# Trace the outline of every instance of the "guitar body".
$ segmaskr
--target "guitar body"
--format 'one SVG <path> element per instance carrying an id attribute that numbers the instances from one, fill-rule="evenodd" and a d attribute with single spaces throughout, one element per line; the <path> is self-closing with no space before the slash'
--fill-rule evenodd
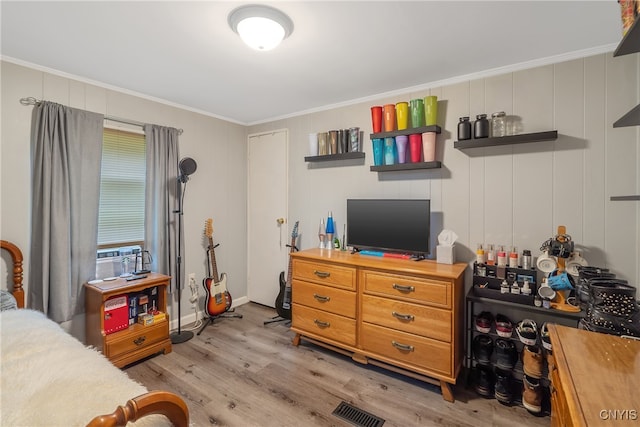
<path id="1" fill-rule="evenodd" d="M 291 285 L 292 277 L 292 260 L 290 256 L 289 258 L 288 275 L 286 279 L 284 271 L 280 273 L 279 282 L 280 289 L 277 298 L 276 296 L 275 306 L 278 316 L 291 321 L 292 316 L 291 312 L 292 296 L 292 289 Z M 298 233 L 298 229 L 299 221 L 296 221 L 292 231 L 290 248 L 291 248 L 290 252 L 295 251 L 295 244 Z"/>
<path id="2" fill-rule="evenodd" d="M 213 278 L 207 278 L 203 280 L 203 285 L 207 294 L 205 309 L 209 317 L 215 317 L 229 310 L 232 304 L 232 297 L 226 289 L 226 274 L 222 273 L 218 282 L 215 282 Z"/>
<path id="3" fill-rule="evenodd" d="M 291 308 L 290 303 L 285 309 L 285 295 L 288 291 L 287 290 L 287 282 L 285 278 L 285 273 L 284 271 L 280 273 L 279 279 L 280 289 L 277 297 L 275 302 L 275 306 L 278 316 L 290 320 L 291 318 Z"/>
<path id="4" fill-rule="evenodd" d="M 213 220 L 210 218 L 205 221 L 205 235 L 208 239 L 209 244 L 207 250 L 208 266 L 208 277 L 203 280 L 203 285 L 207 294 L 205 305 L 205 310 L 209 317 L 214 317 L 222 314 L 230 309 L 232 304 L 232 299 L 227 289 L 226 283 L 227 279 L 226 273 L 218 274 L 216 259 L 214 250 L 216 246 L 213 242 Z"/>

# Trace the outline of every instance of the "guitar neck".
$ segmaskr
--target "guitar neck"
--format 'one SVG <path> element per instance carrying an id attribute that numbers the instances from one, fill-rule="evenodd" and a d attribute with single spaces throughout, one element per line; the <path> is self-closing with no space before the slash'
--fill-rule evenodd
<path id="1" fill-rule="evenodd" d="M 218 273 L 216 261 L 215 254 L 214 246 L 212 237 L 209 237 L 209 250 L 210 272 L 211 276 L 214 280 L 214 282 L 218 282 L 220 281 L 220 277 Z"/>
<path id="2" fill-rule="evenodd" d="M 287 286 L 290 286 L 292 278 L 292 258 L 290 255 L 288 263 L 288 271 L 287 280 L 286 282 Z M 290 246 L 290 253 L 294 252 L 296 237 L 292 237 L 291 243 Z"/>

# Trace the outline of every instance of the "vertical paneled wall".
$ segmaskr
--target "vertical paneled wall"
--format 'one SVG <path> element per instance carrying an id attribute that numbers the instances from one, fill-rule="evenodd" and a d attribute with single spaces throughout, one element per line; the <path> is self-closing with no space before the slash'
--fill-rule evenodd
<path id="1" fill-rule="evenodd" d="M 491 243 L 531 250 L 537 257 L 541 243 L 555 234 L 558 225 L 564 225 L 590 264 L 606 267 L 635 284 L 640 283 L 640 202 L 610 202 L 610 195 L 640 194 L 640 127 L 613 129 L 612 123 L 640 101 L 640 54 L 614 58 L 611 53 L 594 56 L 440 87 L 254 126 L 250 133 L 286 127 L 290 130 L 290 220 L 301 220 L 302 248 L 316 246 L 319 219 L 332 210 L 341 231 L 346 213 L 346 198 L 430 198 L 432 202 L 432 221 L 435 235 L 444 228 L 454 230 L 460 236 L 456 253 L 459 261 L 472 262 L 477 243 Z M 371 132 L 369 107 L 427 96 L 439 96 L 439 123 L 444 130 L 438 138 L 437 158 L 444 163 L 441 170 L 383 173 L 369 172 L 372 154 L 369 136 Z M 519 119 L 522 133 L 557 130 L 560 138 L 552 141 L 497 147 L 477 148 L 463 151 L 454 149 L 458 117 L 502 111 Z M 308 133 L 343 128 L 359 125 L 364 131 L 365 164 L 352 161 L 317 163 L 306 163 Z"/>

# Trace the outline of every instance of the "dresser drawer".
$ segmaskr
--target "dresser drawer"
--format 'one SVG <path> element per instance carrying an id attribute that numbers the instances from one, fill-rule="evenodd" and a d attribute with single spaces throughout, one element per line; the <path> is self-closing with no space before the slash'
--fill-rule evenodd
<path id="1" fill-rule="evenodd" d="M 292 265 L 293 269 L 293 278 L 352 290 L 356 290 L 356 272 L 355 268 L 341 266 L 317 262 L 313 262 L 297 259 L 293 259 Z"/>
<path id="2" fill-rule="evenodd" d="M 356 292 L 339 289 L 333 287 L 315 284 L 294 279 L 292 282 L 292 299 L 294 303 L 298 303 L 313 308 L 333 313 L 342 315 L 346 317 L 355 318 L 356 314 Z"/>
<path id="3" fill-rule="evenodd" d="M 294 302 L 292 309 L 292 326 L 298 330 L 302 330 L 333 340 L 352 346 L 356 345 L 356 320 L 301 305 Z"/>
<path id="4" fill-rule="evenodd" d="M 107 336 L 105 347 L 105 355 L 109 358 L 114 358 L 128 352 L 137 351 L 146 347 L 167 339 L 169 333 L 168 328 L 168 321 L 164 320 L 156 324 L 145 326 L 137 324 L 130 326 L 128 330 Z"/>
<path id="5" fill-rule="evenodd" d="M 375 294 L 386 296 L 390 296 L 420 303 L 424 303 L 443 308 L 451 309 L 451 283 L 446 281 L 385 273 L 375 271 L 363 270 L 361 273 L 361 283 L 364 283 L 364 293 Z"/>
<path id="6" fill-rule="evenodd" d="M 443 342 L 366 323 L 362 323 L 361 333 L 361 345 L 364 350 L 407 364 L 449 377 L 452 375 L 452 354 L 451 345 Z"/>
<path id="7" fill-rule="evenodd" d="M 367 295 L 362 296 L 362 320 L 366 322 L 447 342 L 451 342 L 452 336 L 452 316 L 451 311 L 385 298 Z"/>

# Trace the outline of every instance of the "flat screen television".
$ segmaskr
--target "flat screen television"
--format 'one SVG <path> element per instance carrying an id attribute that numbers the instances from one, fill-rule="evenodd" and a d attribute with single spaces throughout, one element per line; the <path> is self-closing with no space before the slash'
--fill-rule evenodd
<path id="1" fill-rule="evenodd" d="M 424 257 L 429 254 L 430 220 L 430 200 L 426 199 L 347 199 L 347 244 L 357 251 L 373 249 L 377 250 L 411 254 L 420 257 Z"/>

